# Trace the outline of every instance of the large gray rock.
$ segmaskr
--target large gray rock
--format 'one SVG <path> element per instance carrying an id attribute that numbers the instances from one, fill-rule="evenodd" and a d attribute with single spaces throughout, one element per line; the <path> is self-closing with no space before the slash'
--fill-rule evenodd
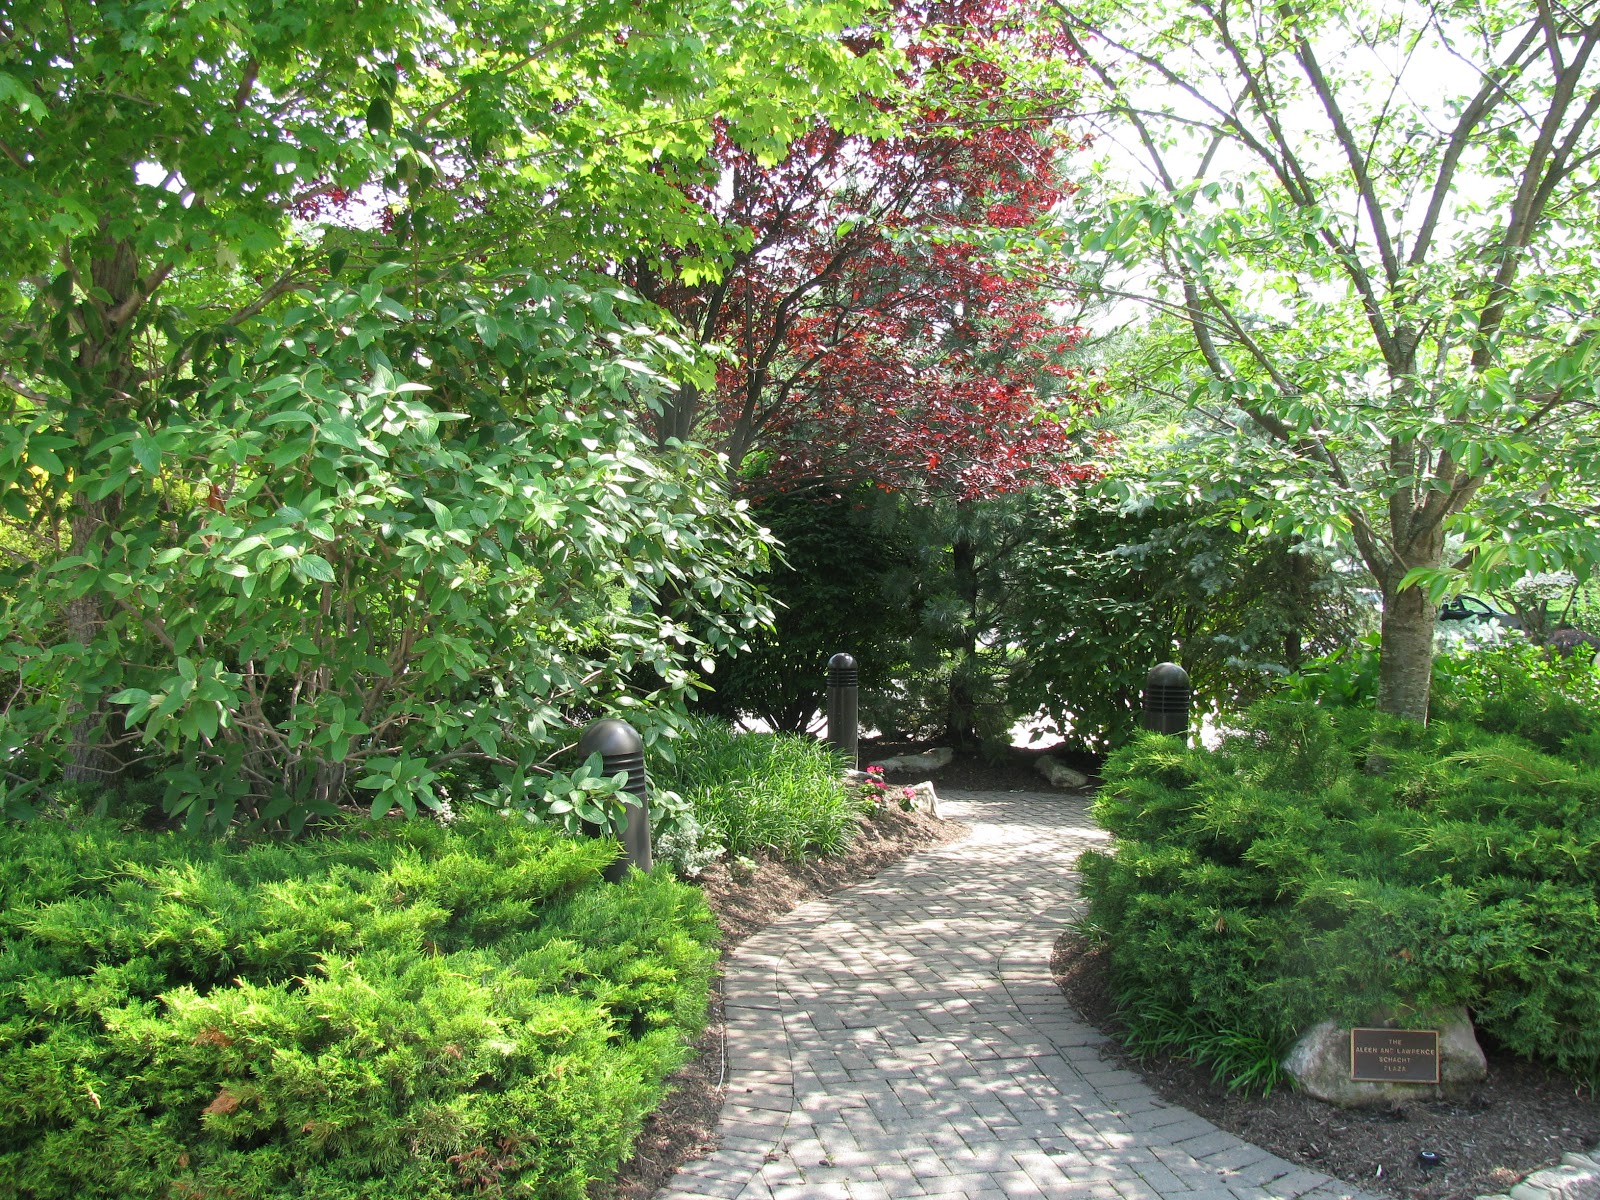
<path id="1" fill-rule="evenodd" d="M 1036 769 L 1052 786 L 1072 790 L 1086 787 L 1089 781 L 1087 776 L 1067 766 L 1047 753 L 1036 760 Z"/>
<path id="2" fill-rule="evenodd" d="M 1564 1153 L 1559 1166 L 1533 1172 L 1511 1188 L 1509 1193 L 1490 1196 L 1479 1196 L 1475 1200 L 1593 1200 L 1600 1195 L 1600 1145 L 1592 1154 Z"/>
<path id="3" fill-rule="evenodd" d="M 1600 1200 L 1600 1167 L 1595 1166 L 1592 1161 L 1582 1166 L 1576 1156 L 1564 1155 L 1562 1165 L 1533 1172 L 1510 1190 L 1511 1200 Z"/>
<path id="4" fill-rule="evenodd" d="M 949 765 L 954 759 L 953 749 L 938 747 L 919 754 L 897 756 L 877 761 L 869 764 L 886 772 L 933 771 Z"/>
<path id="5" fill-rule="evenodd" d="M 1419 1023 L 1440 1029 L 1440 1084 L 1355 1081 L 1351 1079 L 1350 1027 L 1324 1020 L 1300 1037 L 1282 1064 L 1301 1090 L 1318 1099 L 1345 1107 L 1385 1106 L 1410 1100 L 1458 1097 L 1487 1076 L 1486 1061 L 1465 1010 L 1458 1008 Z M 1397 1022 L 1377 1018 L 1364 1028 L 1398 1028 Z"/>

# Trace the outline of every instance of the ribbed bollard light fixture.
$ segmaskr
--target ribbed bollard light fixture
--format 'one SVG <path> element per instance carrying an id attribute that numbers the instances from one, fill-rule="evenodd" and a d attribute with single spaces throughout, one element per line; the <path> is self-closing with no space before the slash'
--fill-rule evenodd
<path id="1" fill-rule="evenodd" d="M 1168 662 L 1157 665 L 1148 673 L 1142 701 L 1142 728 L 1159 733 L 1187 738 L 1190 720 L 1191 692 L 1189 675 L 1179 664 Z"/>
<path id="2" fill-rule="evenodd" d="M 827 712 L 827 742 L 846 758 L 849 769 L 857 768 L 859 751 L 859 668 L 854 657 L 846 653 L 839 653 L 831 657 L 828 663 Z"/>
<path id="3" fill-rule="evenodd" d="M 653 864 L 648 798 L 648 778 L 646 773 L 643 741 L 639 733 L 626 721 L 615 718 L 598 720 L 587 727 L 579 739 L 577 751 L 582 760 L 597 752 L 601 755 L 603 770 L 608 777 L 620 772 L 628 772 L 628 781 L 624 786 L 627 821 L 621 838 L 624 854 L 607 867 L 604 873 L 606 880 L 617 882 L 625 878 L 630 866 L 649 872 Z"/>

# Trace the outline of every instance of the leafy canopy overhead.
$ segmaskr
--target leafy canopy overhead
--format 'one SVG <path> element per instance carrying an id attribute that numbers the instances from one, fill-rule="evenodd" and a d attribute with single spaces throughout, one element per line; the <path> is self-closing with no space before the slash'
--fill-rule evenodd
<path id="1" fill-rule="evenodd" d="M 765 161 L 777 158 L 813 112 L 853 129 L 883 119 L 859 97 L 882 90 L 890 76 L 880 55 L 853 53 L 837 36 L 871 11 L 857 0 L 794 7 L 768 2 L 446 3 L 266 0 L 197 6 L 173 2 L 93 4 L 69 0 L 61 6 L 14 9 L 0 55 L 0 102 L 9 112 L 0 149 L 0 284 L 11 294 L 29 274 L 50 271 L 85 238 L 127 239 L 149 270 L 188 261 L 206 267 L 245 263 L 278 248 L 297 226 L 291 216 L 354 197 L 359 210 L 394 202 L 408 211 L 415 235 L 453 223 L 445 251 L 464 249 L 464 225 L 473 227 L 480 248 L 547 263 L 675 246 L 720 253 L 725 235 L 674 185 L 699 171 L 716 129 Z"/>
<path id="2" fill-rule="evenodd" d="M 1078 139 L 1061 119 L 1070 110 L 1075 64 L 1058 34 L 1039 23 L 1031 0 L 944 0 L 896 9 L 884 18 L 904 56 L 893 135 L 876 136 L 820 115 L 777 163 L 767 163 L 729 137 L 712 148 L 720 176 L 695 192 L 707 209 L 750 233 L 727 272 L 713 279 L 662 278 L 650 263 L 629 264 L 628 281 L 669 309 L 703 340 L 727 347 L 713 389 L 680 391 L 656 421 L 660 439 L 699 434 L 726 450 L 735 469 L 782 485 L 867 478 L 920 494 L 969 499 L 1083 473 L 1080 449 L 1059 419 L 1079 402 L 1079 382 L 1059 362 L 1081 331 L 1054 316 L 1045 274 L 1012 251 L 1015 243 L 1034 235 L 1070 186 L 1065 175 Z"/>
<path id="3" fill-rule="evenodd" d="M 1097 260 L 1106 292 L 1140 301 L 1152 314 L 1150 352 L 1123 374 L 1128 387 L 1182 400 L 1188 414 L 1171 436 L 1163 472 L 1182 493 L 1237 499 L 1241 520 L 1349 544 L 1385 593 L 1385 708 L 1417 717 L 1424 713 L 1433 610 L 1415 583 L 1441 594 L 1457 564 L 1474 578 L 1592 562 L 1600 551 L 1594 409 L 1600 275 L 1595 269 L 1600 95 L 1600 5 L 1535 6 L 1499 0 L 1393 6 L 1212 0 L 1196 5 L 1055 2 L 1063 27 L 1090 62 L 1108 155 L 1102 187 L 1075 227 L 1083 252 Z"/>

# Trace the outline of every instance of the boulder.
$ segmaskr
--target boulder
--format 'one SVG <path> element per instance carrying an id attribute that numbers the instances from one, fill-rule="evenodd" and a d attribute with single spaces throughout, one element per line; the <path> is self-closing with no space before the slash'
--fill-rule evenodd
<path id="1" fill-rule="evenodd" d="M 1593 1165 L 1583 1166 L 1564 1160 L 1562 1165 L 1533 1172 L 1509 1190 L 1512 1200 L 1600 1200 L 1600 1169 Z"/>
<path id="2" fill-rule="evenodd" d="M 950 748 L 938 747 L 922 753 L 898 756 L 876 761 L 869 765 L 881 768 L 884 772 L 934 771 L 949 765 L 953 761 L 954 753 Z"/>
<path id="3" fill-rule="evenodd" d="M 1326 1019 L 1301 1036 L 1282 1064 L 1301 1090 L 1318 1099 L 1344 1107 L 1384 1106 L 1417 1099 L 1459 1098 L 1487 1076 L 1486 1062 L 1465 1009 L 1459 1008 L 1425 1019 L 1406 1022 L 1411 1027 L 1439 1028 L 1440 1084 L 1353 1081 L 1351 1077 L 1350 1028 Z M 1361 1028 L 1400 1028 L 1396 1021 L 1379 1018 Z"/>
<path id="4" fill-rule="evenodd" d="M 1051 755 L 1047 754 L 1040 757 L 1036 762 L 1036 770 L 1053 786 L 1070 790 L 1080 789 L 1086 786 L 1089 781 L 1086 775 L 1062 763 Z"/>

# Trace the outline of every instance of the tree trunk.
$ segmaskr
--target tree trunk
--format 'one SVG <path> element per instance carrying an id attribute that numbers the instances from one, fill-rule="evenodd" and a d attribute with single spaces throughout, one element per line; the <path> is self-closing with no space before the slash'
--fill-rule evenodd
<path id="1" fill-rule="evenodd" d="M 1423 723 L 1427 721 L 1434 649 L 1435 609 L 1422 589 L 1414 586 L 1401 591 L 1396 587 L 1404 572 L 1398 572 L 1384 581 L 1377 711 Z"/>
<path id="2" fill-rule="evenodd" d="M 700 391 L 693 384 L 683 383 L 677 391 L 663 398 L 661 411 L 651 414 L 650 422 L 654 429 L 656 443 L 659 448 L 665 449 L 672 438 L 686 443 L 693 435 L 700 413 Z"/>
<path id="3" fill-rule="evenodd" d="M 70 728 L 67 759 L 62 772 L 63 782 L 97 789 L 107 786 L 121 770 L 121 763 L 105 749 L 103 731 L 104 711 L 100 700 L 79 696 Z M 92 646 L 104 620 L 103 601 L 97 592 L 91 591 L 70 601 L 64 614 L 68 641 L 87 648 Z M 85 504 L 84 510 L 72 518 L 70 555 L 83 555 L 103 520 L 102 505 Z"/>
<path id="4" fill-rule="evenodd" d="M 120 397 L 133 369 L 132 346 L 124 330 L 138 308 L 141 284 L 138 273 L 139 262 L 131 241 L 112 239 L 102 218 L 103 238 L 89 257 L 89 284 L 105 293 L 104 297 L 91 294 L 83 303 L 84 311 L 92 306 L 98 311 L 102 328 L 99 336 L 83 338 L 75 360 L 84 390 L 76 399 L 86 407 L 109 408 L 108 397 Z M 75 700 L 63 781 L 97 788 L 107 786 L 123 768 L 121 762 L 105 746 L 103 697 L 82 695 Z M 92 646 L 105 619 L 105 601 L 97 591 L 90 591 L 68 603 L 64 616 L 69 640 L 86 648 Z M 71 556 L 82 556 L 113 510 L 104 502 L 94 503 L 81 498 L 71 522 Z M 91 325 L 82 311 L 76 319 L 84 327 Z M 79 285 L 90 290 L 80 278 Z"/>
<path id="5" fill-rule="evenodd" d="M 946 738 L 955 749 L 968 749 L 977 745 L 976 700 L 973 676 L 977 663 L 977 603 L 978 599 L 977 546 L 963 528 L 952 541 L 952 579 L 954 590 L 962 602 L 964 618 L 959 659 L 952 673 L 947 704 Z M 958 523 L 964 524 L 958 515 Z"/>

